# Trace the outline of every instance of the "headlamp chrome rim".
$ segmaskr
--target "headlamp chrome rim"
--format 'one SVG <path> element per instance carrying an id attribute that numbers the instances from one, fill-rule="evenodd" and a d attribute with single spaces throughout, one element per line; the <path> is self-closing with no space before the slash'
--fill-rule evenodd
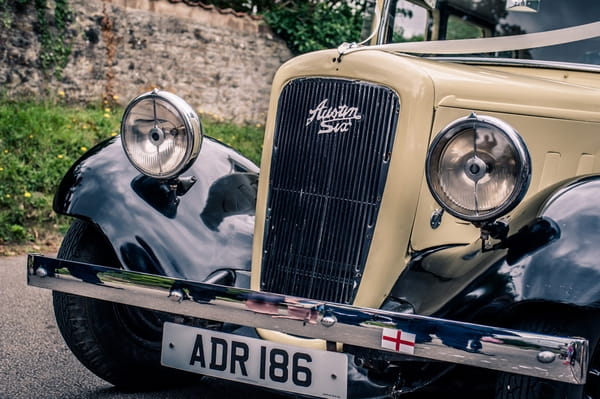
<path id="1" fill-rule="evenodd" d="M 127 105 L 122 118 L 120 130 L 123 147 L 126 155 L 133 166 L 143 174 L 157 179 L 164 180 L 172 179 L 180 175 L 188 169 L 195 161 L 200 151 L 203 135 L 203 129 L 199 117 L 190 105 L 178 96 L 169 92 L 156 89 L 140 95 L 134 99 Z M 156 172 L 142 165 L 137 161 L 132 146 L 136 144 L 129 142 L 127 134 L 127 122 L 133 110 L 145 100 L 150 100 L 155 104 L 159 101 L 164 103 L 173 110 L 183 129 L 177 129 L 178 132 L 183 131 L 186 135 L 187 145 L 180 161 L 173 167 L 166 171 L 162 171 Z M 148 141 L 158 147 L 164 142 L 169 133 L 157 126 L 156 108 L 154 114 L 154 125 L 148 132 Z"/>
<path id="2" fill-rule="evenodd" d="M 531 160 L 529 152 L 523 138 L 512 126 L 498 118 L 490 116 L 471 114 L 472 115 L 455 120 L 442 129 L 434 139 L 429 148 L 426 160 L 426 180 L 434 199 L 449 213 L 457 218 L 477 224 L 495 220 L 507 214 L 517 206 L 526 194 L 531 180 Z M 489 129 L 498 132 L 506 138 L 506 142 L 510 145 L 514 156 L 515 168 L 518 172 L 514 176 L 514 187 L 501 204 L 483 212 L 477 209 L 469 210 L 466 206 L 462 209 L 450 200 L 447 194 L 441 189 L 439 164 L 442 155 L 459 135 L 469 130 L 473 131 L 474 138 L 472 142 L 476 142 L 477 129 Z M 494 165 L 490 165 L 491 161 L 489 158 L 484 160 L 486 154 L 478 155 L 476 143 L 473 150 L 474 156 L 470 156 L 462 166 L 464 173 L 463 179 L 468 178 L 477 184 Z M 477 190 L 475 190 L 474 195 L 477 204 Z M 485 165 L 486 170 L 482 170 Z"/>

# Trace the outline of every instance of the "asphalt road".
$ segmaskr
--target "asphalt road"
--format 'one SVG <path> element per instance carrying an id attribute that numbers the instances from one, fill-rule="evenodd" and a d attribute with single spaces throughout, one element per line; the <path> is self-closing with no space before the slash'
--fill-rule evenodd
<path id="1" fill-rule="evenodd" d="M 26 285 L 26 256 L 0 257 L 0 399 L 63 398 L 89 398 L 98 399 L 131 398 L 149 399 L 153 398 L 170 399 L 197 398 L 201 399 L 236 398 L 284 399 L 288 397 L 245 385 L 205 378 L 199 378 L 198 384 L 179 389 L 155 392 L 133 393 L 120 391 L 94 375 L 79 363 L 66 346 L 56 326 L 51 301 L 51 291 Z"/>

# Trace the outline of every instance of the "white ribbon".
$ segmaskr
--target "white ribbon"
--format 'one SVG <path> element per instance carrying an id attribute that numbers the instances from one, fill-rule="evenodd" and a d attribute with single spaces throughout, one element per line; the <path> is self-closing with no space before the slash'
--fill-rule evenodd
<path id="1" fill-rule="evenodd" d="M 587 24 L 543 32 L 519 35 L 471 39 L 412 42 L 367 46 L 350 45 L 342 46 L 338 49 L 341 55 L 364 50 L 379 50 L 397 52 L 424 54 L 467 54 L 500 52 L 551 46 L 593 38 L 600 37 L 600 21 Z"/>

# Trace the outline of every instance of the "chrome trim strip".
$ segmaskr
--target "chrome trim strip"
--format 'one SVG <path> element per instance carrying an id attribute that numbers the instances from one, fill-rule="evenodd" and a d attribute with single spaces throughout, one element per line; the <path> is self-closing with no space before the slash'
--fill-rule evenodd
<path id="1" fill-rule="evenodd" d="M 552 61 L 503 58 L 473 57 L 462 57 L 440 56 L 436 56 L 434 57 L 424 57 L 424 58 L 438 61 L 459 63 L 472 65 L 524 67 L 544 69 L 568 70 L 586 72 L 600 72 L 600 65 Z"/>
<path id="2" fill-rule="evenodd" d="M 196 282 L 63 260 L 36 255 L 28 255 L 28 285 L 167 312 L 283 332 L 384 351 L 381 345 L 383 328 L 396 328 L 416 334 L 414 356 L 429 359 L 473 366 L 577 384 L 585 383 L 588 359 L 588 341 L 584 339 L 557 337 L 415 315 L 315 301 L 306 299 Z"/>
<path id="3" fill-rule="evenodd" d="M 376 15 L 376 19 L 378 16 L 377 37 L 377 45 L 384 45 L 386 38 L 386 32 L 388 31 L 390 23 L 389 17 L 392 4 L 392 0 L 384 0 L 381 15 Z M 378 8 L 376 4 L 376 11 Z"/>

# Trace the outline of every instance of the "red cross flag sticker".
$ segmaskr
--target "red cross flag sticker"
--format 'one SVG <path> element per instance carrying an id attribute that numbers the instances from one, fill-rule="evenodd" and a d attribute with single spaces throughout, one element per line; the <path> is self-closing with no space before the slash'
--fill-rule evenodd
<path id="1" fill-rule="evenodd" d="M 415 334 L 405 332 L 401 330 L 393 329 L 383 328 L 382 333 L 382 337 L 381 346 L 384 348 L 399 352 L 410 354 L 414 354 L 415 340 Z"/>

